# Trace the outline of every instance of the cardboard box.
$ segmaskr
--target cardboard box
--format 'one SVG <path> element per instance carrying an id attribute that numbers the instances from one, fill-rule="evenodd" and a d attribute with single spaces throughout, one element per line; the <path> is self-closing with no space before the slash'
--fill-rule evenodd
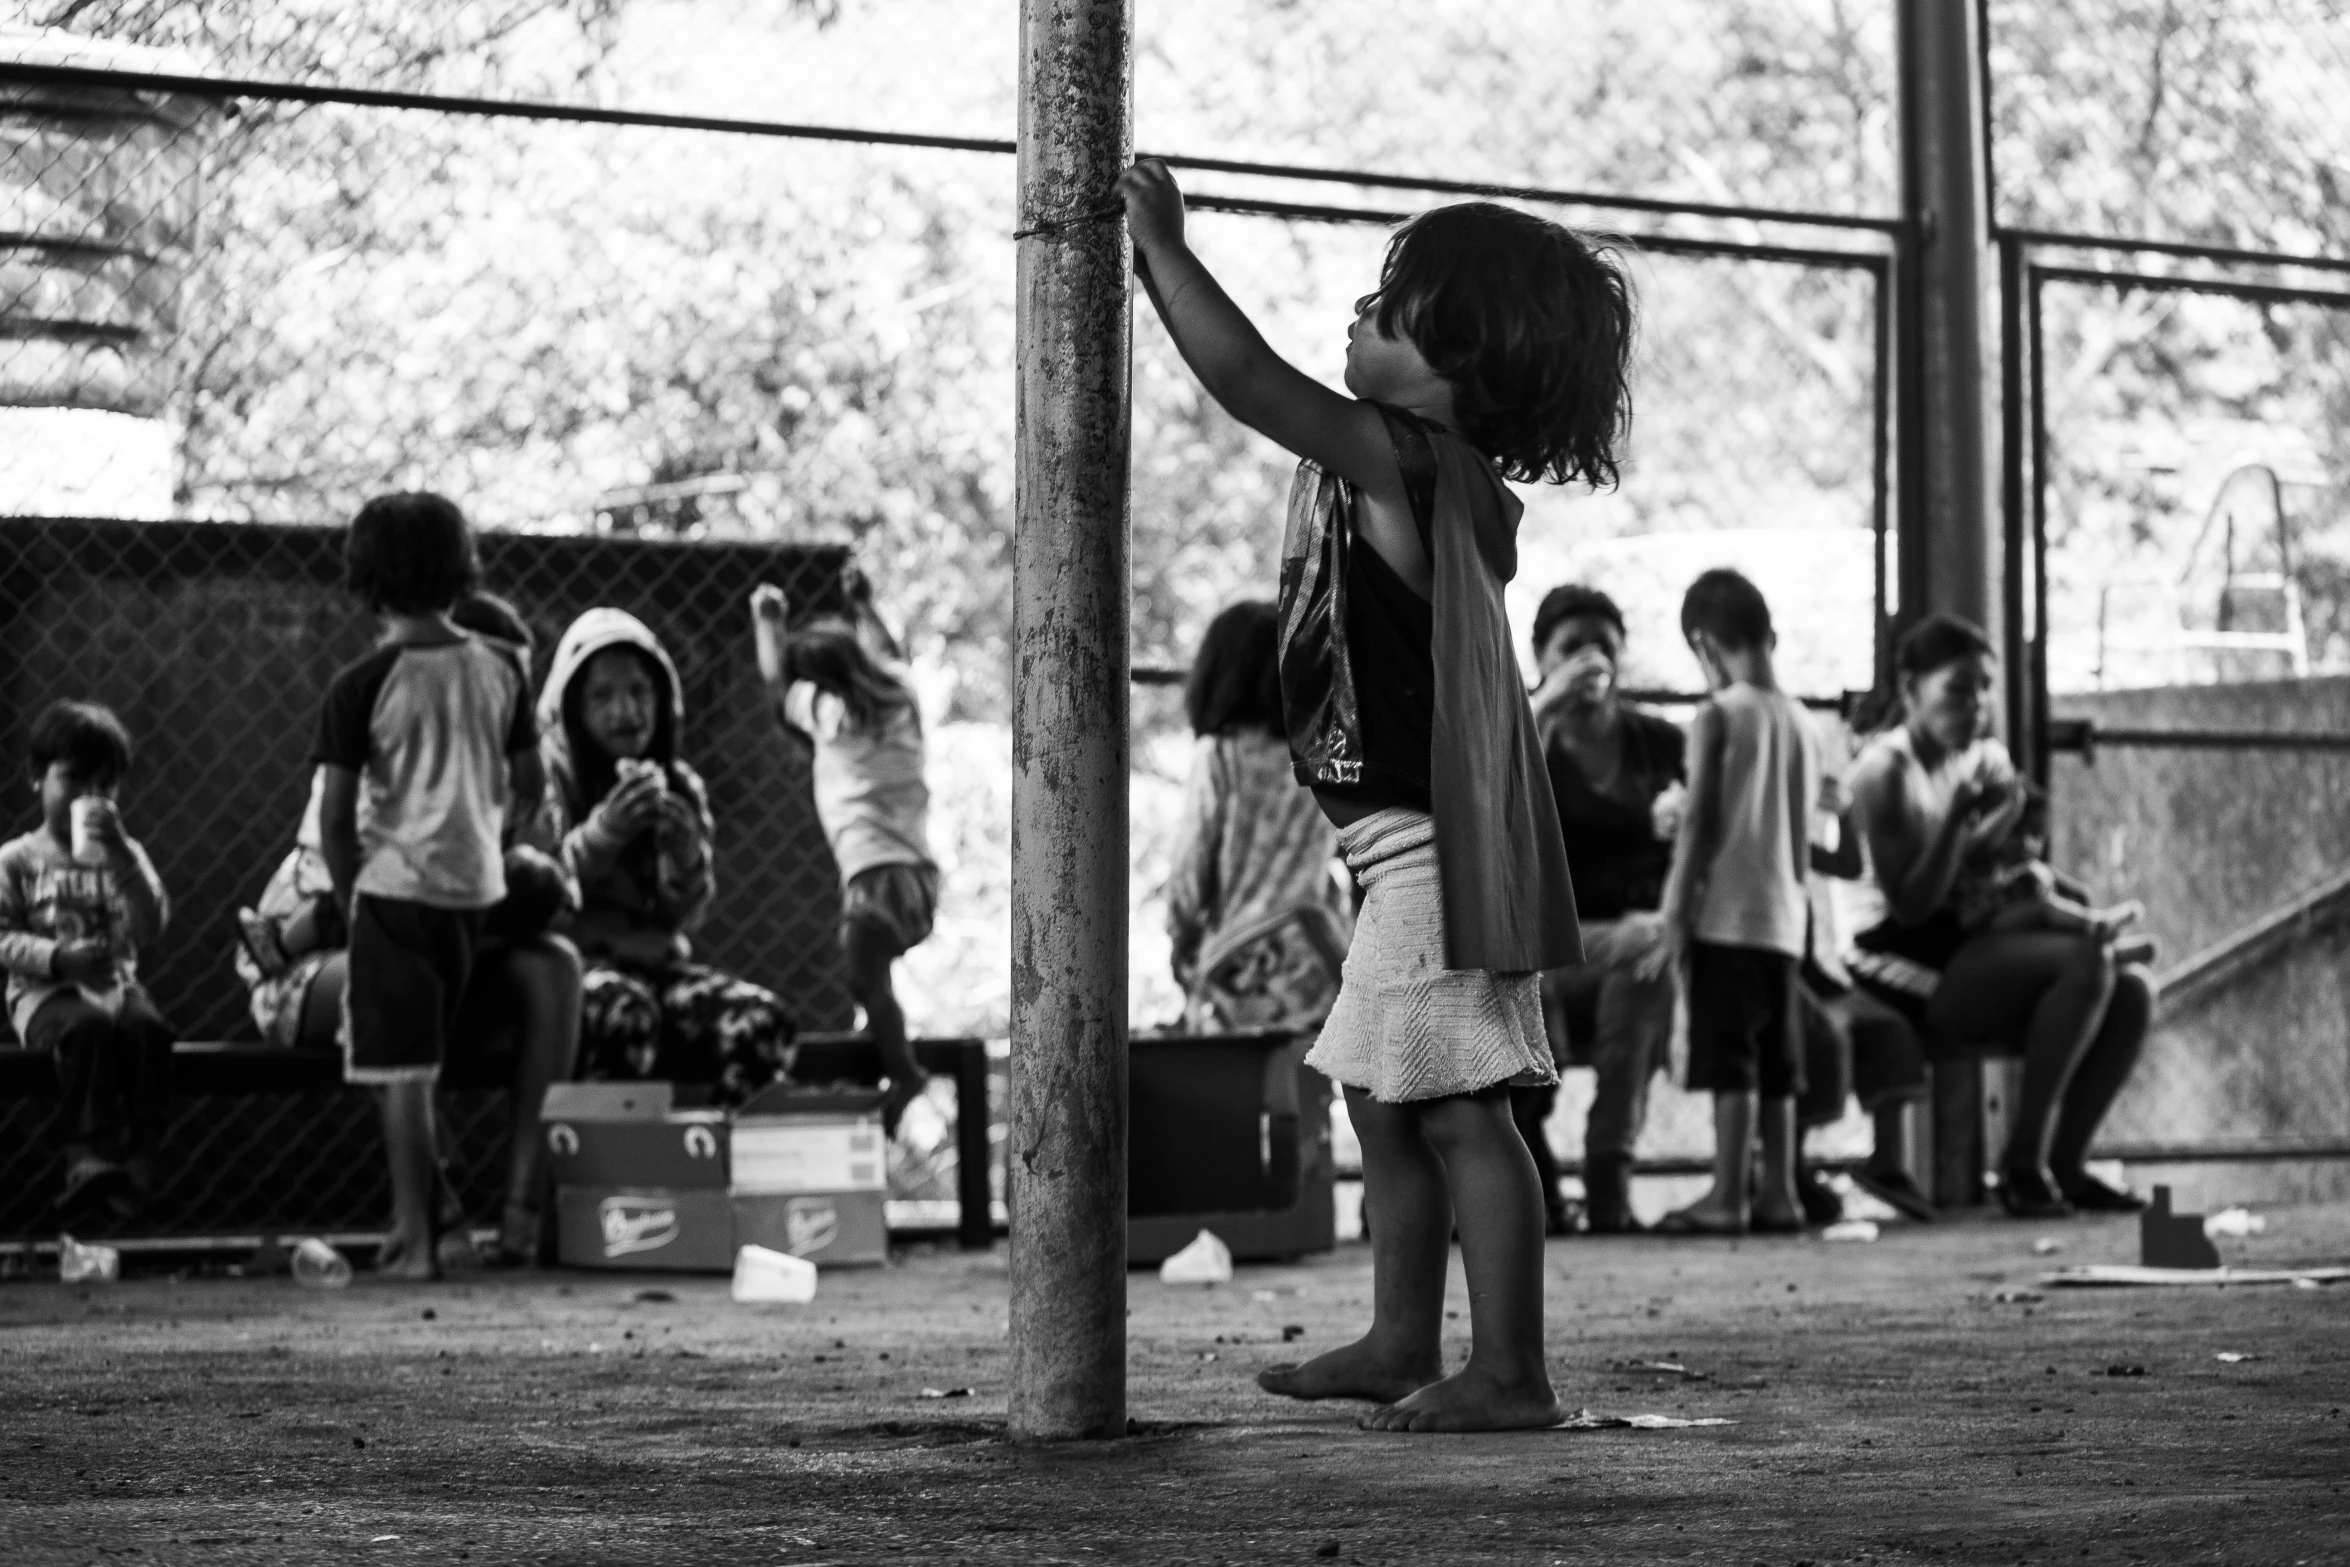
<path id="1" fill-rule="evenodd" d="M 878 1094 L 867 1092 L 796 1093 L 771 1089 L 753 1097 L 734 1115 L 729 1142 L 731 1187 L 737 1194 L 758 1195 L 863 1191 L 880 1192 L 887 1186 L 887 1143 L 881 1125 Z"/>
<path id="2" fill-rule="evenodd" d="M 734 1112 L 677 1108 L 671 1083 L 560 1083 L 549 1088 L 541 1118 L 558 1195 L 558 1256 L 567 1265 L 604 1269 L 730 1271 L 739 1245 L 760 1244 L 827 1266 L 886 1261 L 886 1159 L 878 1091 L 804 1091 L 777 1084 Z"/>
<path id="3" fill-rule="evenodd" d="M 731 1271 L 736 1246 L 732 1208 L 725 1192 L 704 1189 L 668 1191 L 566 1186 L 557 1190 L 558 1258 L 566 1265 L 610 1270 Z"/>
<path id="4" fill-rule="evenodd" d="M 730 1121 L 724 1110 L 675 1108 L 673 1084 L 665 1082 L 561 1083 L 549 1086 L 540 1115 L 553 1179 L 558 1186 L 652 1190 L 723 1190 L 728 1186 Z"/>
<path id="5" fill-rule="evenodd" d="M 889 1253 L 884 1194 L 879 1188 L 825 1193 L 779 1194 L 736 1194 L 732 1199 L 735 1245 L 755 1244 L 799 1256 L 822 1267 L 885 1262 Z"/>

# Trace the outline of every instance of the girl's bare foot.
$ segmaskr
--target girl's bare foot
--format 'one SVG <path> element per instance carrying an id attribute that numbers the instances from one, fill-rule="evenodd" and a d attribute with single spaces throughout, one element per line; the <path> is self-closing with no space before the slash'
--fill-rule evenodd
<path id="1" fill-rule="evenodd" d="M 1300 1400 L 1359 1399 L 1385 1405 L 1394 1403 L 1440 1379 L 1441 1362 L 1401 1363 L 1378 1351 L 1367 1338 L 1302 1363 L 1274 1366 L 1258 1374 L 1257 1383 L 1265 1391 Z"/>
<path id="2" fill-rule="evenodd" d="M 1563 1415 L 1545 1374 L 1538 1369 L 1529 1377 L 1504 1382 L 1471 1365 L 1453 1376 L 1427 1386 L 1362 1418 L 1359 1424 L 1367 1430 L 1423 1433 L 1539 1429 L 1557 1425 Z"/>
<path id="3" fill-rule="evenodd" d="M 378 1255 L 373 1272 L 378 1276 L 399 1282 L 433 1282 L 442 1277 L 434 1243 L 429 1239 L 419 1242 L 411 1238 L 395 1235 L 387 1240 Z"/>

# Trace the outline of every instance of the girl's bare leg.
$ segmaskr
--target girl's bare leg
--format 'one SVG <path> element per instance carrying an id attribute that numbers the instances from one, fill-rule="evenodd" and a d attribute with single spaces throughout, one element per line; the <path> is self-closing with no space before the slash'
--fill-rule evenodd
<path id="1" fill-rule="evenodd" d="M 1561 1411 L 1546 1374 L 1543 1325 L 1544 1216 L 1536 1168 L 1511 1116 L 1507 1086 L 1497 1085 L 1474 1094 L 1432 1101 L 1419 1109 L 1420 1126 L 1439 1159 L 1454 1202 L 1471 1308 L 1472 1349 L 1464 1369 L 1365 1417 L 1368 1429 L 1425 1432 L 1539 1428 L 1557 1424 Z"/>
<path id="2" fill-rule="evenodd" d="M 1346 1088 L 1348 1114 L 1362 1145 L 1366 1209 L 1372 1216 L 1374 1320 L 1364 1338 L 1304 1363 L 1271 1367 L 1256 1379 L 1265 1390 L 1299 1399 L 1353 1398 L 1389 1405 L 1442 1376 L 1441 1337 L 1444 1292 L 1454 1215 L 1443 1162 L 1421 1126 L 1422 1106 L 1381 1104 L 1364 1091 Z M 1531 1163 L 1519 1144 L 1519 1157 L 1526 1160 L 1525 1184 L 1533 1204 L 1535 1250 L 1541 1249 L 1541 1207 Z M 1504 1091 L 1499 1111 L 1514 1143 L 1517 1138 Z"/>

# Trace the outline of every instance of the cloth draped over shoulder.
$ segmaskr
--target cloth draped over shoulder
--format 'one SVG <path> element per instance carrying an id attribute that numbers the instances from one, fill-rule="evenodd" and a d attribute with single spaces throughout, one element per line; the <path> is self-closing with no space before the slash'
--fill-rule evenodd
<path id="1" fill-rule="evenodd" d="M 1450 968 L 1521 972 L 1574 964 L 1581 956 L 1573 892 L 1545 761 L 1513 645 L 1502 592 L 1517 570 L 1516 531 L 1523 509 L 1481 453 L 1451 432 L 1382 405 L 1392 432 L 1401 420 L 1419 425 L 1432 447 L 1437 467 L 1429 541 L 1433 578 L 1435 699 L 1430 784 L 1442 894 L 1446 963 Z M 1297 778 L 1308 785 L 1359 783 L 1363 758 L 1359 709 L 1346 636 L 1347 553 L 1355 547 L 1355 486 L 1309 462 L 1301 463 L 1292 493 L 1281 569 L 1280 642 L 1285 714 Z"/>

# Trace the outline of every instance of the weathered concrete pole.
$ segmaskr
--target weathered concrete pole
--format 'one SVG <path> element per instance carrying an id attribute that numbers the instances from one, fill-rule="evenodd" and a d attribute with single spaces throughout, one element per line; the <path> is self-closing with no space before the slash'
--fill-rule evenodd
<path id="1" fill-rule="evenodd" d="M 1131 0 L 1023 0 L 1019 178 L 1017 461 L 1012 830 L 1012 1048 L 1009 1168 L 1011 1220 L 1011 1428 L 1016 1437 L 1055 1440 L 1123 1435 L 1125 1424 L 1129 690 L 1129 254 L 1122 222 L 1101 215 L 1131 147 Z"/>

